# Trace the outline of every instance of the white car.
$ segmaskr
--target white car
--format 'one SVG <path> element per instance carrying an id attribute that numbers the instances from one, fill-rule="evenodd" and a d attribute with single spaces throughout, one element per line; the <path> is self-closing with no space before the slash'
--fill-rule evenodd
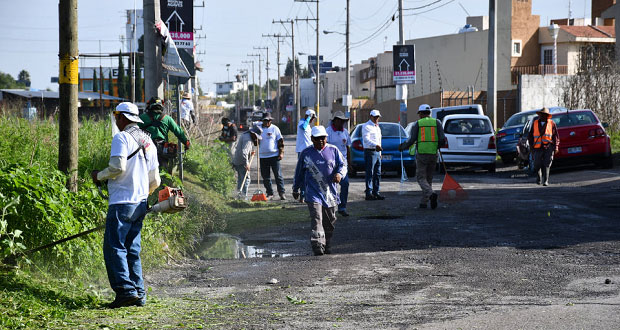
<path id="1" fill-rule="evenodd" d="M 434 108 L 431 109 L 431 117 L 438 119 L 441 121 L 448 115 L 463 114 L 475 114 L 484 115 L 483 109 L 480 104 L 473 104 L 469 105 L 465 105 L 444 107 Z M 411 129 L 416 121 L 414 121 L 409 123 L 405 129 L 406 132 L 410 135 L 412 134 Z"/>
<path id="2" fill-rule="evenodd" d="M 449 115 L 443 118 L 443 127 L 446 140 L 445 144 L 440 149 L 444 161 L 446 165 L 481 165 L 490 172 L 495 172 L 497 155 L 495 137 L 492 124 L 489 118 L 485 115 L 467 114 L 461 114 L 457 115 Z"/>

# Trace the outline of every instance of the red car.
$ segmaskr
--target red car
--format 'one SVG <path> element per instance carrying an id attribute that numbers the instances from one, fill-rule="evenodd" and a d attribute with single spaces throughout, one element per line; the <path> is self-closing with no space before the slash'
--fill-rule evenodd
<path id="1" fill-rule="evenodd" d="M 586 163 L 592 163 L 605 168 L 609 168 L 613 167 L 610 137 L 606 134 L 604 126 L 597 117 L 591 110 L 570 110 L 563 112 L 552 113 L 552 119 L 557 126 L 560 142 L 559 152 L 554 157 L 554 164 L 565 164 L 578 165 Z M 529 147 L 527 144 L 527 137 L 531 129 L 534 117 L 525 126 L 518 145 L 519 159 L 522 164 L 531 165 L 531 158 L 529 155 Z"/>

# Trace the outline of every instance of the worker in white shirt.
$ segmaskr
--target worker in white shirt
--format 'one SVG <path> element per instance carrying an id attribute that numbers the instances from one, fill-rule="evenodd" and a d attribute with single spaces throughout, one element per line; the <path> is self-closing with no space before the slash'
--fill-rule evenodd
<path id="1" fill-rule="evenodd" d="M 381 116 L 380 111 L 375 109 L 370 112 L 370 120 L 362 126 L 362 135 L 364 151 L 365 169 L 365 200 L 385 200 L 384 196 L 380 195 L 381 163 L 381 153 L 382 149 L 381 144 L 382 135 L 379 125 L 379 120 Z"/>
<path id="2" fill-rule="evenodd" d="M 350 152 L 351 140 L 350 135 L 346 127 L 344 127 L 345 123 L 349 120 L 342 111 L 337 111 L 332 118 L 332 124 L 326 128 L 327 134 L 327 143 L 331 144 L 337 147 L 342 154 L 344 159 L 350 164 Z M 350 216 L 346 210 L 349 186 L 348 173 L 340 181 L 340 202 L 338 206 L 338 213 L 343 216 Z"/>
<path id="3" fill-rule="evenodd" d="M 297 128 L 296 149 L 295 148 L 298 158 L 302 151 L 308 147 L 313 145 L 311 138 L 311 134 L 312 122 L 316 120 L 316 112 L 312 109 L 307 109 L 305 113 L 305 117 L 299 121 Z M 301 195 L 300 201 L 303 202 L 305 194 L 305 186 L 301 185 L 300 197 Z"/>
<path id="4" fill-rule="evenodd" d="M 187 92 L 182 93 L 182 100 L 180 108 L 181 108 L 181 115 L 182 123 L 185 128 L 189 128 L 192 122 L 195 123 L 194 107 L 191 99 L 191 95 Z M 191 122 L 190 120 L 191 117 Z"/>

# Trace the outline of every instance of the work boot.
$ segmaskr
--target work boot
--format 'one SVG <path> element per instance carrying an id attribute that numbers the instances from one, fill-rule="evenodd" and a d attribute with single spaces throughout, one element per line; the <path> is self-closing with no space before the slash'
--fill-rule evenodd
<path id="1" fill-rule="evenodd" d="M 324 254 L 325 252 L 325 246 L 322 244 L 317 242 L 313 242 L 311 243 L 313 252 L 315 256 L 319 256 Z"/>
<path id="2" fill-rule="evenodd" d="M 381 195 L 378 193 L 377 193 L 373 195 L 376 200 L 385 200 L 385 197 Z"/>
<path id="3" fill-rule="evenodd" d="M 549 179 L 550 167 L 546 167 L 542 169 L 542 181 L 543 186 L 547 186 L 549 185 L 548 180 Z"/>
<path id="4" fill-rule="evenodd" d="M 139 296 L 135 295 L 136 296 L 132 296 L 124 297 L 116 296 L 115 300 L 111 303 L 107 306 L 112 309 L 134 305 L 134 303 L 140 299 Z"/>
<path id="5" fill-rule="evenodd" d="M 437 202 L 438 198 L 438 197 L 437 193 L 432 193 L 430 197 L 430 201 L 431 209 L 436 209 L 438 204 Z"/>
<path id="6" fill-rule="evenodd" d="M 284 193 L 279 193 L 280 200 L 286 200 L 286 198 Z"/>
<path id="7" fill-rule="evenodd" d="M 369 200 L 368 201 L 372 200 L 376 200 L 376 197 L 373 195 L 367 194 L 365 198 L 365 200 Z"/>
<path id="8" fill-rule="evenodd" d="M 330 244 L 326 244 L 324 250 L 324 254 L 332 254 L 331 247 L 331 245 Z"/>

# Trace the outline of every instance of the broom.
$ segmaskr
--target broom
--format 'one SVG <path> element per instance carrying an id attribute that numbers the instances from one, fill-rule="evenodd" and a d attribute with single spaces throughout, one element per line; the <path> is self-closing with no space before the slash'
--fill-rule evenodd
<path id="1" fill-rule="evenodd" d="M 460 186 L 456 180 L 455 180 L 448 174 L 447 169 L 440 150 L 438 150 L 440 155 L 441 163 L 444 169 L 445 175 L 441 191 L 439 197 L 440 201 L 447 203 L 452 202 L 456 202 L 468 199 L 468 193 Z"/>
<path id="2" fill-rule="evenodd" d="M 260 142 L 258 142 L 257 149 L 257 188 L 258 188 L 254 193 L 251 199 L 251 201 L 267 201 L 267 197 L 266 196 L 260 188 L 260 155 L 259 157 Z"/>

